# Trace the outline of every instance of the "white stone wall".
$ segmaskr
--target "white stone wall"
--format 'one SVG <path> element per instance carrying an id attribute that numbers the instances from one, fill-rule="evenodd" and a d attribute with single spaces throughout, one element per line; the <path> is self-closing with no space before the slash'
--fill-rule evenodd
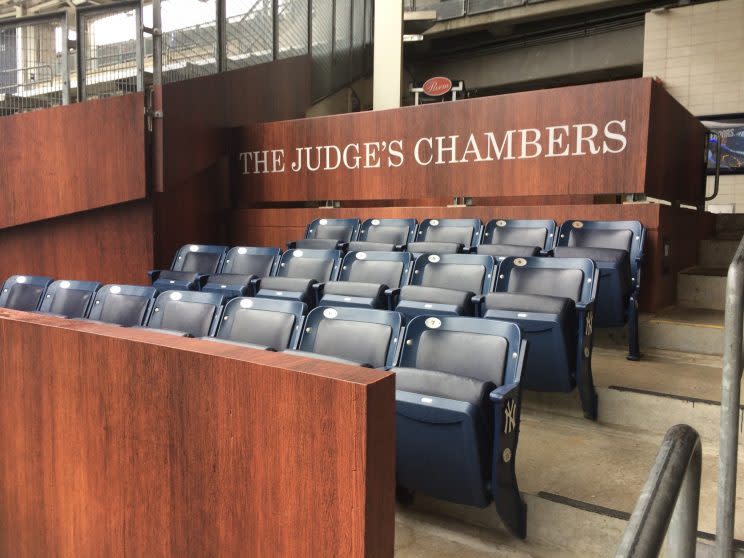
<path id="1" fill-rule="evenodd" d="M 644 50 L 644 76 L 659 77 L 669 92 L 693 114 L 698 116 L 723 114 L 744 113 L 744 0 L 721 0 L 716 2 L 698 4 L 646 14 L 645 23 Z M 721 176 L 719 195 L 712 203 L 712 210 L 731 210 L 744 213 L 744 175 Z M 712 179 L 709 179 L 709 191 L 712 191 Z"/>

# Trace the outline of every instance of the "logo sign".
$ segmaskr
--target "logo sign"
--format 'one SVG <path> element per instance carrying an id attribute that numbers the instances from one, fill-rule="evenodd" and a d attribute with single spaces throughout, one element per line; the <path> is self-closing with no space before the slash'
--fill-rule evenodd
<path id="1" fill-rule="evenodd" d="M 451 91 L 452 87 L 452 82 L 449 78 L 441 76 L 429 78 L 423 85 L 422 88 L 425 94 L 431 96 L 441 96 Z"/>

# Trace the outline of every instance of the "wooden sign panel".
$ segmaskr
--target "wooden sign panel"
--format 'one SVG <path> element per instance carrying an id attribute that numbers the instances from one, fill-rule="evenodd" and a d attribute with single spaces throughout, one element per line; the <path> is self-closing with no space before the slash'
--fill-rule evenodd
<path id="1" fill-rule="evenodd" d="M 459 196 L 482 197 L 508 197 L 635 193 L 654 194 L 656 187 L 650 180 L 660 175 L 647 172 L 650 143 L 658 147 L 656 154 L 668 164 L 689 160 L 700 161 L 700 174 L 684 178 L 675 185 L 681 201 L 695 204 L 703 194 L 702 154 L 704 147 L 704 131 L 700 125 L 681 127 L 681 132 L 694 140 L 674 143 L 675 153 L 667 155 L 664 143 L 648 138 L 654 113 L 652 98 L 660 96 L 667 105 L 676 103 L 663 117 L 695 121 L 691 115 L 650 79 L 637 79 L 519 93 L 414 107 L 254 125 L 240 129 L 233 151 L 231 174 L 239 204 L 316 200 L 392 200 Z M 661 132 L 671 129 L 655 126 Z"/>

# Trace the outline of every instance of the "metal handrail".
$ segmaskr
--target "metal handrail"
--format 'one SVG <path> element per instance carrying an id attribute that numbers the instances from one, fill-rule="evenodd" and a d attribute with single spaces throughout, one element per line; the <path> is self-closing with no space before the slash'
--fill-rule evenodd
<path id="1" fill-rule="evenodd" d="M 742 342 L 744 311 L 744 238 L 742 238 L 735 255 L 728 269 L 725 306 L 720 434 L 717 510 L 716 555 L 722 558 L 731 556 L 733 551 L 738 435 L 742 366 Z"/>
<path id="2" fill-rule="evenodd" d="M 655 461 L 617 550 L 616 557 L 650 558 L 658 556 L 666 537 L 669 556 L 694 558 L 696 549 L 702 454 L 699 434 L 689 425 L 676 425 L 668 430 L 663 440 Z"/>
<path id="3" fill-rule="evenodd" d="M 710 201 L 714 199 L 718 196 L 719 190 L 721 155 L 721 135 L 712 130 L 708 130 L 708 140 L 706 143 L 706 155 L 705 159 L 707 165 L 707 152 L 709 144 L 711 138 L 715 138 L 716 145 L 715 162 L 714 189 L 711 196 L 706 196 L 704 201 Z"/>

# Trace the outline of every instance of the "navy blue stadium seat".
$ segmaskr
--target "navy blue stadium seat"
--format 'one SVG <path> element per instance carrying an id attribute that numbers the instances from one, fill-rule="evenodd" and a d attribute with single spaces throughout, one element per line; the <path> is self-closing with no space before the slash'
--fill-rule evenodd
<path id="1" fill-rule="evenodd" d="M 412 270 L 413 256 L 407 252 L 360 252 L 348 252 L 342 262 L 338 281 L 326 282 L 321 291 L 319 304 L 325 306 L 353 306 L 380 309 L 392 309 L 400 289 L 403 285 L 407 284 Z"/>
<path id="2" fill-rule="evenodd" d="M 470 251 L 471 247 L 477 246 L 480 242 L 482 226 L 480 219 L 426 219 L 419 225 L 415 242 L 408 243 L 407 250 L 417 255 L 425 253 L 450 254 Z"/>
<path id="3" fill-rule="evenodd" d="M 348 251 L 395 251 L 403 250 L 409 243 L 414 241 L 416 237 L 417 223 L 415 219 L 369 219 L 362 223 L 357 240 L 349 242 Z"/>
<path id="4" fill-rule="evenodd" d="M 223 246 L 190 244 L 181 247 L 176 254 L 169 270 L 156 270 L 148 272 L 153 286 L 161 290 L 166 289 L 198 289 L 201 277 L 217 273 L 220 269 L 228 247 Z"/>
<path id="5" fill-rule="evenodd" d="M 462 254 L 425 254 L 416 258 L 410 284 L 401 288 L 395 309 L 408 318 L 421 314 L 474 315 L 473 296 L 486 293 L 491 290 L 495 276 L 495 264 L 492 256 Z"/>
<path id="6" fill-rule="evenodd" d="M 52 282 L 52 278 L 40 276 L 16 275 L 9 277 L 5 282 L 0 297 L 0 307 L 23 311 L 35 311 L 39 309 L 42 299 L 47 288 Z"/>
<path id="7" fill-rule="evenodd" d="M 555 238 L 556 224 L 553 220 L 517 220 L 493 219 L 485 225 L 481 243 L 477 248 L 477 253 L 490 255 L 498 259 L 506 257 L 529 257 L 548 253 L 552 250 Z"/>
<path id="8" fill-rule="evenodd" d="M 84 318 L 88 315 L 95 293 L 101 286 L 99 282 L 66 280 L 57 280 L 49 285 L 42 300 L 39 310 L 44 313 L 53 314 L 69 318 Z"/>
<path id="9" fill-rule="evenodd" d="M 219 273 L 214 275 L 210 275 L 203 280 L 201 290 L 205 292 L 212 292 L 219 293 L 229 298 L 240 296 L 253 295 L 252 284 L 255 279 L 271 275 L 275 273 L 281 257 L 281 251 L 276 248 L 254 247 L 234 247 L 228 251 Z"/>
<path id="10" fill-rule="evenodd" d="M 600 278 L 595 309 L 595 327 L 616 327 L 628 324 L 629 349 L 628 360 L 640 360 L 638 332 L 638 301 L 645 236 L 645 229 L 639 221 L 582 221 L 575 220 L 562 223 L 554 253 L 555 257 L 582 257 L 592 259 L 600 271 Z"/>
<path id="11" fill-rule="evenodd" d="M 499 515 L 512 533 L 524 539 L 526 532 L 526 508 L 519 494 L 515 472 L 515 462 L 521 410 L 520 381 L 525 345 L 516 324 L 477 318 L 441 316 L 419 316 L 410 322 L 406 330 L 399 367 L 391 369 L 396 373 L 396 474 L 399 490 L 418 491 L 455 503 L 483 507 L 494 501 Z"/>
<path id="12" fill-rule="evenodd" d="M 494 292 L 483 297 L 479 303 L 479 313 L 482 317 L 512 322 L 518 325 L 528 343 L 528 351 L 522 382 L 524 388 L 540 391 L 557 392 L 569 392 L 578 386 L 585 417 L 594 421 L 597 417 L 597 397 L 594 387 L 591 367 L 593 308 L 599 274 L 593 261 L 583 258 L 518 258 L 508 257 L 501 262 Z"/>
<path id="13" fill-rule="evenodd" d="M 315 306 L 317 302 L 317 292 L 314 287 L 317 284 L 335 280 L 337 278 L 341 260 L 341 252 L 337 250 L 307 250 L 293 249 L 285 252 L 282 256 L 275 276 L 262 278 L 255 283 L 254 287 L 255 297 L 299 300 L 311 307 Z"/>
<path id="14" fill-rule="evenodd" d="M 135 326 L 143 326 L 148 320 L 158 292 L 156 288 L 152 287 L 124 285 L 111 285 L 102 286 L 97 292 L 92 306 L 88 316 L 89 319 L 128 327 Z"/>
<path id="15" fill-rule="evenodd" d="M 288 243 L 288 247 L 292 249 L 296 248 L 303 249 L 326 250 L 345 250 L 348 243 L 356 239 L 359 232 L 360 224 L 359 219 L 355 218 L 333 219 L 321 218 L 315 220 L 308 225 L 304 239 Z"/>
<path id="16" fill-rule="evenodd" d="M 230 300 L 226 305 L 214 339 L 238 343 L 256 348 L 279 351 L 296 348 L 302 331 L 304 316 L 308 308 L 304 303 L 297 301 L 241 297 Z"/>
<path id="17" fill-rule="evenodd" d="M 295 354 L 302 354 L 333 362 L 338 362 L 375 368 L 389 368 L 393 365 L 397 357 L 403 319 L 399 313 L 390 311 L 343 307 L 320 307 L 311 311 L 307 318 L 298 351 L 289 351 Z"/>
<path id="18" fill-rule="evenodd" d="M 191 291 L 178 291 L 172 290 L 163 292 L 156 298 L 155 303 L 146 327 L 180 333 L 193 337 L 213 336 L 218 326 L 224 298 L 220 294 Z"/>

